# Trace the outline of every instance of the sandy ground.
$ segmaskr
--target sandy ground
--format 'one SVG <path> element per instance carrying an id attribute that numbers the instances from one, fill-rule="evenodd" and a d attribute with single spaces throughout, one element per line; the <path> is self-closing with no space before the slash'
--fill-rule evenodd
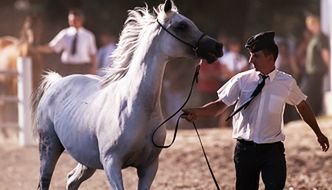
<path id="1" fill-rule="evenodd" d="M 291 123 L 286 126 L 285 131 L 287 137 L 285 142 L 288 171 L 288 176 L 286 184 L 286 189 L 293 190 L 301 189 L 306 190 L 332 190 L 332 149 L 325 153 L 321 151 L 315 137 L 309 128 L 305 126 L 303 122 L 296 121 Z M 194 130 L 181 130 L 179 133 L 175 143 L 171 148 L 163 150 L 160 156 L 160 164 L 158 172 L 151 189 L 156 190 L 176 190 L 180 189 L 193 190 L 197 190 L 216 189 L 210 175 Z M 37 146 L 25 147 L 17 147 L 15 135 L 9 132 L 9 139 L 1 136 L 0 141 L 0 156 L 1 160 L 0 165 L 1 170 L 0 185 L 0 190 L 29 190 L 37 188 L 39 172 L 39 158 Z M 223 190 L 234 189 L 234 167 L 232 158 L 234 146 L 234 140 L 231 139 L 231 129 L 200 129 L 200 133 L 211 164 L 219 184 Z M 61 190 L 65 189 L 65 183 L 66 174 L 75 166 L 75 162 L 68 154 L 63 154 L 58 163 L 51 184 L 51 189 L 57 190 Z M 108 182 L 103 171 L 97 171 L 92 178 L 83 183 L 80 189 L 85 190 L 101 190 L 110 189 Z M 130 168 L 123 171 L 125 187 L 129 190 L 137 189 L 137 179 L 135 169 Z M 322 118 L 318 121 L 332 143 L 332 118 Z M 173 131 L 168 131 L 168 141 L 170 141 Z M 264 186 L 261 183 L 261 190 Z"/>

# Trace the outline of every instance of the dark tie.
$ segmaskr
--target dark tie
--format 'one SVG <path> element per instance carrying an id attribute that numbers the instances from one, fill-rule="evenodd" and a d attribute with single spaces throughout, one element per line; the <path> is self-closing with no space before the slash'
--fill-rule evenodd
<path id="1" fill-rule="evenodd" d="M 226 121 L 233 117 L 236 114 L 243 109 L 246 109 L 250 103 L 262 90 L 265 84 L 266 77 L 267 78 L 269 77 L 261 74 L 258 75 L 261 77 L 262 77 L 262 81 L 258 84 L 256 88 L 253 92 L 250 97 L 244 104 L 240 106 L 230 114 L 226 120 Z"/>
<path id="2" fill-rule="evenodd" d="M 74 55 L 75 55 L 77 51 L 77 47 L 78 35 L 78 31 L 77 31 L 74 36 L 71 46 L 71 54 Z"/>

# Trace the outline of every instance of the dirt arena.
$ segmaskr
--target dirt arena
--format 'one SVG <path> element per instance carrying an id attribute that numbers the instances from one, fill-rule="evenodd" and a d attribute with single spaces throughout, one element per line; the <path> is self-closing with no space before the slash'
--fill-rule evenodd
<path id="1" fill-rule="evenodd" d="M 285 131 L 287 137 L 285 142 L 288 171 L 288 176 L 286 184 L 286 189 L 293 190 L 332 190 L 332 148 L 326 153 L 321 151 L 315 137 L 308 127 L 305 126 L 303 122 L 296 121 L 287 125 Z M 191 190 L 199 190 L 216 189 L 210 175 L 194 130 L 182 130 L 179 133 L 175 143 L 171 148 L 163 150 L 160 157 L 160 164 L 158 172 L 151 189 L 156 190 L 176 190 L 180 189 Z M 0 155 L 1 159 L 0 166 L 2 173 L 0 180 L 0 189 L 5 190 L 31 190 L 37 188 L 39 170 L 38 147 L 34 146 L 24 148 L 17 146 L 15 135 L 9 131 L 9 137 L 0 136 Z M 213 169 L 217 178 L 218 182 L 223 190 L 234 189 L 234 173 L 232 156 L 233 154 L 234 142 L 231 138 L 231 133 L 230 129 L 201 129 L 200 133 Z M 75 162 L 68 154 L 63 154 L 59 161 L 52 179 L 51 190 L 61 190 L 65 189 L 65 182 L 66 174 L 75 166 Z M 92 178 L 83 183 L 80 189 L 85 190 L 105 190 L 110 188 L 103 171 L 97 171 Z M 123 171 L 125 188 L 129 190 L 137 189 L 137 182 L 136 171 L 130 168 Z M 319 122 L 332 143 L 332 118 L 320 118 Z M 168 140 L 170 140 L 173 131 L 168 131 Z M 260 189 L 264 189 L 262 183 Z"/>

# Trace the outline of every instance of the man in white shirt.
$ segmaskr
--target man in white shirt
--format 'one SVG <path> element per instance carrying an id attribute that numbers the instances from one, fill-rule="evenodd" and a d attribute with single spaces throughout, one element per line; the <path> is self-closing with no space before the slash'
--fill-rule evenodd
<path id="1" fill-rule="evenodd" d="M 97 75 L 102 76 L 103 76 L 106 74 L 106 70 L 104 70 L 112 65 L 112 61 L 111 56 L 113 52 L 116 48 L 117 47 L 116 43 L 116 39 L 114 35 L 110 32 L 105 31 L 101 33 L 99 37 L 99 41 L 101 46 L 97 52 L 97 57 L 96 55 L 97 63 Z"/>
<path id="2" fill-rule="evenodd" d="M 321 132 L 314 115 L 306 101 L 306 97 L 299 88 L 294 78 L 286 73 L 280 71 L 275 68 L 275 61 L 278 55 L 278 48 L 274 41 L 274 32 L 262 32 L 248 39 L 245 47 L 250 51 L 250 57 L 249 62 L 253 64 L 254 69 L 240 73 L 231 78 L 227 83 L 218 90 L 218 95 L 219 99 L 198 108 L 191 108 L 183 110 L 186 115 L 182 116 L 190 122 L 200 117 L 216 116 L 221 114 L 229 105 L 236 104 L 235 111 L 231 114 L 229 118 L 233 117 L 233 138 L 237 139 L 237 142 L 234 154 L 234 160 L 236 172 L 236 190 L 254 190 L 259 188 L 259 176 L 261 175 L 266 189 L 275 189 L 280 190 L 284 188 L 286 177 L 286 164 L 283 141 L 285 137 L 282 131 L 283 121 L 283 110 L 286 103 L 296 106 L 299 113 L 303 119 L 311 128 L 316 135 L 319 143 L 323 151 L 329 150 L 329 142 L 326 136 Z"/>
<path id="3" fill-rule="evenodd" d="M 61 53 L 61 62 L 60 73 L 64 75 L 77 74 L 95 74 L 97 65 L 96 62 L 96 54 L 97 50 L 96 46 L 95 37 L 93 33 L 83 27 L 84 21 L 84 16 L 81 10 L 74 9 L 69 12 L 68 17 L 68 21 L 69 27 L 62 30 L 46 45 L 37 47 L 36 49 L 38 52 L 49 53 Z"/>
<path id="4" fill-rule="evenodd" d="M 229 79 L 238 73 L 249 69 L 249 66 L 247 58 L 243 55 L 241 53 L 241 45 L 240 41 L 236 38 L 232 36 L 229 40 L 229 51 L 224 54 L 223 56 L 218 59 L 222 67 L 222 76 L 226 78 L 227 81 Z"/>

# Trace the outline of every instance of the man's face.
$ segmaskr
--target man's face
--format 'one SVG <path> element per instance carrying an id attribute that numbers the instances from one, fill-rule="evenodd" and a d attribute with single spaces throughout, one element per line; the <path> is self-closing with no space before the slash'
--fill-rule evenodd
<path id="1" fill-rule="evenodd" d="M 79 17 L 80 16 L 76 16 L 73 14 L 69 14 L 68 16 L 68 20 L 69 26 L 72 26 L 78 28 L 82 26 L 83 24 L 83 18 Z"/>
<path id="2" fill-rule="evenodd" d="M 318 18 L 310 16 L 306 18 L 306 26 L 309 31 L 314 34 L 318 34 L 320 31 L 320 23 L 318 19 Z"/>
<path id="3" fill-rule="evenodd" d="M 266 70 L 267 67 L 269 67 L 268 64 L 268 60 L 269 56 L 264 54 L 264 52 L 262 51 L 259 51 L 255 52 L 250 52 L 250 54 L 249 63 L 253 64 L 256 70 L 261 72 Z"/>

